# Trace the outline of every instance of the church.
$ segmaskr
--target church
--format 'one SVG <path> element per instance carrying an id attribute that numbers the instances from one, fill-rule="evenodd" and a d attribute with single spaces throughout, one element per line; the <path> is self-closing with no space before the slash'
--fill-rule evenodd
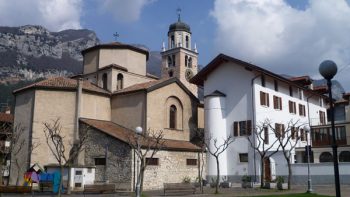
<path id="1" fill-rule="evenodd" d="M 44 133 L 44 124 L 58 119 L 61 126 L 65 144 L 68 150 L 79 137 L 79 128 L 90 127 L 89 141 L 77 160 L 77 166 L 95 166 L 95 181 L 105 181 L 122 184 L 130 191 L 135 187 L 137 164 L 134 153 L 128 144 L 126 137 L 130 132 L 135 132 L 135 127 L 141 127 L 144 132 L 150 130 L 163 132 L 164 146 L 154 157 L 147 168 L 145 174 L 144 189 L 158 189 L 163 187 L 163 183 L 172 183 L 181 182 L 185 177 L 189 177 L 193 181 L 198 177 L 199 153 L 202 149 L 190 141 L 197 131 L 203 127 L 203 108 L 198 99 L 198 87 L 188 81 L 197 73 L 198 69 L 197 61 L 198 53 L 195 45 L 192 49 L 190 26 L 180 20 L 180 15 L 177 21 L 169 26 L 168 37 L 168 46 L 163 45 L 161 54 L 162 58 L 160 78 L 146 72 L 146 64 L 150 54 L 147 50 L 131 45 L 118 42 L 97 45 L 82 51 L 83 59 L 83 74 L 69 78 L 60 77 L 47 79 L 19 89 L 14 91 L 15 99 L 14 124 L 22 126 L 24 130 L 22 136 L 25 140 L 23 151 L 18 156 L 19 169 L 12 165 L 11 170 L 12 184 L 17 176 L 21 178 L 27 169 L 34 164 L 46 166 L 58 163 L 48 147 Z"/>

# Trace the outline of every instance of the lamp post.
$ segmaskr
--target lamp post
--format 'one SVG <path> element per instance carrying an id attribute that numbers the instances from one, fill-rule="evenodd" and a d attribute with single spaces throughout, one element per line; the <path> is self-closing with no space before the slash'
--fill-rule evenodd
<path id="1" fill-rule="evenodd" d="M 337 151 L 337 147 L 335 135 L 334 116 L 334 111 L 332 95 L 332 84 L 331 80 L 335 75 L 337 72 L 337 66 L 333 61 L 329 60 L 325 60 L 320 64 L 319 69 L 320 74 L 327 80 L 327 84 L 328 88 L 330 103 L 330 115 L 331 119 L 332 139 L 333 158 L 334 168 L 335 181 L 336 193 L 336 197 L 340 197 L 341 195 L 340 189 L 339 172 L 338 158 Z"/>
<path id="2" fill-rule="evenodd" d="M 310 152 L 311 146 L 309 146 L 309 139 L 312 139 L 308 137 L 310 133 L 310 129 L 311 130 L 309 125 L 305 125 L 304 127 L 304 131 L 305 129 L 307 136 L 306 134 L 307 140 L 306 138 L 307 144 L 307 159 L 308 175 L 308 186 L 307 193 L 311 193 L 313 192 L 311 179 L 310 170 Z"/>
<path id="3" fill-rule="evenodd" d="M 136 191 L 135 190 L 136 194 L 136 197 L 140 197 L 141 181 L 140 172 L 139 159 L 141 158 L 137 158 L 137 176 Z M 141 135 L 143 130 L 142 127 L 139 126 L 135 128 L 135 130 L 137 134 L 137 151 L 139 152 L 141 151 L 140 136 Z"/>

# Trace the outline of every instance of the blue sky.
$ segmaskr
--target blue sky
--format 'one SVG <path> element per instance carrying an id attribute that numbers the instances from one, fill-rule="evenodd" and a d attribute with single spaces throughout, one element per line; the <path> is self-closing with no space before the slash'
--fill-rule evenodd
<path id="1" fill-rule="evenodd" d="M 296 76 L 309 75 L 314 78 L 322 78 L 318 73 L 319 64 L 326 59 L 332 59 L 337 63 L 340 71 L 335 78 L 341 82 L 348 92 L 350 89 L 350 35 L 350 0 L 194 0 L 48 0 L 0 0 L 0 26 L 16 26 L 30 24 L 42 25 L 52 31 L 57 31 L 69 28 L 75 29 L 86 28 L 95 31 L 102 42 L 109 42 L 114 40 L 113 33 L 118 32 L 119 36 L 118 41 L 133 44 L 144 44 L 153 51 L 160 50 L 162 41 L 166 39 L 169 25 L 177 20 L 176 10 L 179 6 L 182 10 L 181 19 L 192 27 L 192 42 L 197 44 L 199 55 L 199 63 L 205 65 L 221 52 L 231 56 L 260 66 L 279 74 L 287 74 Z"/>

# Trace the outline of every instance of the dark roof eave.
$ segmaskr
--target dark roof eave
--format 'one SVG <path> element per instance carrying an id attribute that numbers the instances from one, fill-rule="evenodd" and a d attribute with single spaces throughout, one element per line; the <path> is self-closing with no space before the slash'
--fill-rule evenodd
<path id="1" fill-rule="evenodd" d="M 225 62 L 233 62 L 245 67 L 252 71 L 254 70 L 258 72 L 260 72 L 271 77 L 276 78 L 284 82 L 295 86 L 299 88 L 312 93 L 315 94 L 312 90 L 306 88 L 301 86 L 298 84 L 286 78 L 267 70 L 254 65 L 235 58 L 228 56 L 224 54 L 220 54 L 216 57 L 205 67 L 190 80 L 190 84 L 191 83 L 202 86 L 204 85 L 204 81 L 209 73 L 210 73 L 218 67 L 220 63 Z M 325 95 L 319 94 L 318 93 L 319 96 L 326 97 Z"/>

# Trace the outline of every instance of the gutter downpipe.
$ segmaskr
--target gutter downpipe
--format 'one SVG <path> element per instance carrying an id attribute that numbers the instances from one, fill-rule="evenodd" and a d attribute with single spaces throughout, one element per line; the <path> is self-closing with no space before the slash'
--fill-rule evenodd
<path id="1" fill-rule="evenodd" d="M 252 115 L 253 121 L 252 121 L 253 123 L 253 129 L 255 130 L 256 125 L 255 120 L 256 120 L 255 105 L 254 100 L 255 102 L 255 88 L 254 83 L 255 79 L 256 79 L 262 75 L 260 74 L 258 75 L 257 75 L 253 78 L 252 78 L 251 82 L 252 90 L 251 88 L 252 92 L 252 107 L 253 117 Z M 254 155 L 254 181 L 256 184 L 257 179 L 256 164 L 256 153 L 255 148 L 253 153 Z M 254 147 L 256 142 L 255 139 L 255 132 L 253 132 L 254 143 Z"/>
<path id="2" fill-rule="evenodd" d="M 82 92 L 83 80 L 80 76 L 77 80 L 77 85 L 76 102 L 76 111 L 75 116 L 76 114 L 75 121 L 75 129 L 74 138 L 74 142 L 77 142 L 79 139 L 79 121 L 81 109 L 81 104 Z"/>

